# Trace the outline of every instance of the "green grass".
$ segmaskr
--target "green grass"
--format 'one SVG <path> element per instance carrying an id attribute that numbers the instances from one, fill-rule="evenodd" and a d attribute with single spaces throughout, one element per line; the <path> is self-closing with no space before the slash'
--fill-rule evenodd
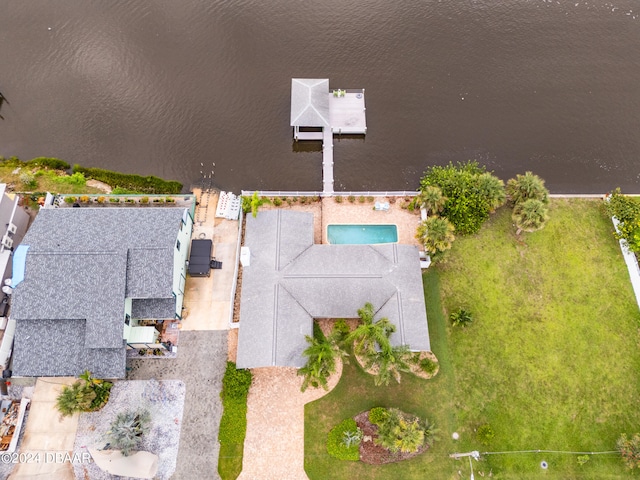
<path id="1" fill-rule="evenodd" d="M 339 385 L 329 394 L 305 407 L 305 467 L 310 479 L 459 478 L 458 469 L 469 479 L 469 462 L 450 459 L 448 453 L 475 450 L 492 452 L 537 449 L 577 451 L 612 451 L 620 433 L 640 431 L 640 358 L 638 324 L 640 316 L 617 242 L 613 239 L 611 222 L 602 214 L 600 202 L 583 200 L 553 200 L 550 209 L 551 219 L 544 230 L 516 238 L 508 209 L 499 210 L 477 235 L 458 238 L 445 260 L 423 276 L 432 347 L 440 362 L 440 374 L 427 381 L 405 375 L 402 384 L 374 388 L 372 379 L 353 364 L 346 367 Z M 326 434 L 339 421 L 377 405 L 391 406 L 435 420 L 440 430 L 439 440 L 428 453 L 404 463 L 375 467 L 332 459 L 326 452 Z M 639 476 L 627 470 L 617 455 L 592 456 L 587 464 L 579 466 L 576 455 L 548 454 L 513 454 L 509 455 L 486 455 L 473 468 L 497 479 L 547 478 L 560 479 L 607 479 Z M 446 318 L 447 313 L 462 306 L 472 312 L 475 321 L 466 328 L 452 328 Z M 495 430 L 495 436 L 486 447 L 476 440 L 474 429 L 487 422 Z M 461 434 L 458 443 L 450 439 L 453 430 Z M 550 467 L 544 472 L 539 465 L 544 459 Z"/>

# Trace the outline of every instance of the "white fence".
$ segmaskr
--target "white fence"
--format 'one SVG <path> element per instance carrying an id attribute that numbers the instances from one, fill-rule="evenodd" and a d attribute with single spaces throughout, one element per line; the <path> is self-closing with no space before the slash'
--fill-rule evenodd
<path id="1" fill-rule="evenodd" d="M 406 196 L 414 196 L 419 193 L 415 191 L 335 191 L 330 193 L 319 191 L 258 191 L 258 196 L 269 197 L 295 197 L 324 196 L 328 197 L 343 196 L 362 196 L 383 197 Z M 242 190 L 241 195 L 244 196 L 252 196 L 255 191 L 250 191 Z"/>
<path id="2" fill-rule="evenodd" d="M 625 262 L 627 266 L 633 288 L 639 308 L 640 308 L 640 267 L 638 264 L 637 258 L 633 252 L 629 251 L 626 240 L 620 238 L 619 242 Z M 616 232 L 619 233 L 618 227 L 619 221 L 613 216 L 612 219 Z"/>

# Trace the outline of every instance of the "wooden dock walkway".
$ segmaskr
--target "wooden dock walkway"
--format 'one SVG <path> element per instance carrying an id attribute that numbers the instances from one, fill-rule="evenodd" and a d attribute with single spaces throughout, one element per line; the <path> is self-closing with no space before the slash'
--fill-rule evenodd
<path id="1" fill-rule="evenodd" d="M 334 182 L 333 167 L 334 163 L 333 158 L 333 134 L 330 128 L 325 128 L 323 132 L 323 194 L 332 194 L 334 191 Z"/>

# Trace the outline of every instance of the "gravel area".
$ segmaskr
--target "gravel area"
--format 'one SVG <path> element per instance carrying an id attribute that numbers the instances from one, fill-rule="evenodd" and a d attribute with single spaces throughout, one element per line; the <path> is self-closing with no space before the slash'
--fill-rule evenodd
<path id="1" fill-rule="evenodd" d="M 178 480 L 207 480 L 219 478 L 217 468 L 219 449 L 218 432 L 222 408 L 220 393 L 227 357 L 227 331 L 215 331 L 211 330 L 191 331 L 181 330 L 180 335 L 180 344 L 176 359 L 128 359 L 128 365 L 131 369 L 127 379 L 181 379 L 186 385 L 186 393 L 184 415 L 180 431 L 180 442 L 176 472 L 172 478 Z"/>
<path id="2" fill-rule="evenodd" d="M 186 390 L 185 382 L 176 380 L 151 380 L 142 381 L 119 381 L 114 384 L 107 406 L 97 412 L 80 414 L 74 450 L 74 454 L 81 455 L 86 453 L 88 447 L 102 449 L 106 443 L 104 436 L 118 413 L 136 409 L 148 410 L 151 414 L 151 431 L 144 436 L 140 449 L 158 455 L 158 472 L 155 478 L 159 480 L 167 480 L 175 473 Z M 93 480 L 104 480 L 123 479 L 102 471 L 94 462 L 84 464 L 74 464 L 75 478 L 89 478 Z"/>

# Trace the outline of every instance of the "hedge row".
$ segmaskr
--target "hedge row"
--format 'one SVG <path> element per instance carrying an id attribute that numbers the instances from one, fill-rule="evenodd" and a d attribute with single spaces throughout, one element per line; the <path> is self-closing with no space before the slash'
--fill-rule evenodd
<path id="1" fill-rule="evenodd" d="M 223 412 L 220 424 L 219 432 L 220 452 L 218 466 L 219 474 L 223 480 L 229 480 L 237 478 L 241 471 L 242 465 L 243 445 L 246 433 L 247 397 L 252 378 L 251 371 L 242 369 L 238 370 L 234 362 L 228 362 L 223 380 L 223 387 L 221 393 Z"/>
<path id="2" fill-rule="evenodd" d="M 114 188 L 120 188 L 141 193 L 162 194 L 179 194 L 182 190 L 183 185 L 179 182 L 175 181 L 167 181 L 154 176 L 143 176 L 135 174 L 125 174 L 97 168 L 85 168 L 77 164 L 73 166 L 73 173 L 82 172 L 85 177 L 103 182 Z"/>
<path id="3" fill-rule="evenodd" d="M 37 157 L 28 161 L 22 161 L 16 156 L 8 158 L 0 157 L 0 161 L 6 166 L 37 167 L 43 167 L 55 170 L 67 170 L 71 167 L 68 163 L 60 159 L 47 157 Z"/>

